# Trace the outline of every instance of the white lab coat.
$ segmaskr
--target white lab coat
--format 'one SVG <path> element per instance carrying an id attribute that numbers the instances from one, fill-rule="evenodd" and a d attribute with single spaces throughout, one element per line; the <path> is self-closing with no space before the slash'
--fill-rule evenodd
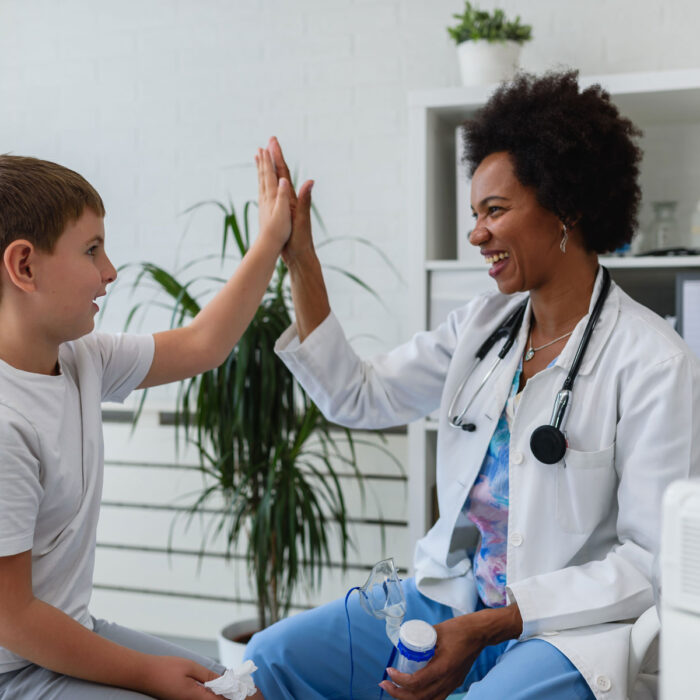
<path id="1" fill-rule="evenodd" d="M 522 639 L 543 636 L 572 660 L 599 700 L 625 700 L 630 623 L 654 603 L 651 566 L 658 551 L 662 492 L 670 482 L 697 473 L 700 462 L 700 403 L 700 363 L 666 321 L 633 300 L 613 283 L 576 379 L 566 429 L 568 448 L 562 463 L 546 466 L 535 459 L 528 444 L 533 429 L 549 422 L 554 400 L 570 367 L 589 316 L 582 318 L 554 365 L 528 380 L 513 422 L 510 443 L 507 585 L 508 598 L 518 603 L 523 622 Z M 484 340 L 524 298 L 493 293 L 478 297 L 454 313 L 435 331 L 421 333 L 392 351 L 364 362 L 354 353 L 332 314 L 300 345 L 293 326 L 278 341 L 277 352 L 328 418 L 349 427 L 377 429 L 406 423 L 440 409 L 436 470 L 440 519 L 416 545 L 415 576 L 420 592 L 463 613 L 473 611 L 477 597 L 468 552 L 476 546 L 478 533 L 461 513 L 506 401 L 517 364 L 524 351 L 530 319 L 529 304 L 515 345 L 474 401 L 467 418 L 478 426 L 474 433 L 450 428 L 446 414 L 455 392 L 467 372 L 474 369 L 457 403 L 460 411 L 494 361 L 502 340 L 477 367 L 474 354 Z M 602 283 L 599 272 L 589 313 Z"/>

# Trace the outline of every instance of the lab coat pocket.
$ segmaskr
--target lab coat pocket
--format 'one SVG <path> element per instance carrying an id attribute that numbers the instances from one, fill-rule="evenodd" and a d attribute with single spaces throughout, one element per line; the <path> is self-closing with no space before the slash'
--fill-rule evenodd
<path id="1" fill-rule="evenodd" d="M 593 452 L 584 452 L 568 449 L 562 463 L 557 464 L 557 519 L 564 532 L 576 534 L 584 534 L 592 532 L 595 528 L 609 513 L 616 492 L 615 485 L 616 476 L 614 465 L 615 443 L 602 450 Z"/>

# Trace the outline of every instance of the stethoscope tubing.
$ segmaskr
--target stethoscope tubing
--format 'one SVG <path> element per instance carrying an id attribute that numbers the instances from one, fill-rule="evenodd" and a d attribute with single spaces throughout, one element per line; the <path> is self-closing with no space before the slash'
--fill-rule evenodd
<path id="1" fill-rule="evenodd" d="M 466 384 L 471 375 L 471 372 L 465 376 L 454 395 L 448 411 L 449 424 L 455 428 L 463 428 L 463 418 L 482 389 L 488 381 L 502 360 L 499 354 L 494 362 L 481 381 L 478 387 L 460 414 L 456 416 L 453 415 L 454 407 Z"/>
<path id="2" fill-rule="evenodd" d="M 566 448 L 566 441 L 563 428 L 571 403 L 573 382 L 577 374 L 594 329 L 600 316 L 611 285 L 610 273 L 602 266 L 603 280 L 601 290 L 592 312 L 561 390 L 558 392 L 549 425 L 536 429 L 531 438 L 531 446 L 536 457 L 541 461 L 552 464 L 562 458 Z M 465 423 L 464 418 L 478 395 L 514 343 L 522 323 L 527 302 L 524 302 L 489 336 L 476 353 L 477 362 L 484 358 L 496 341 L 506 333 L 507 338 L 496 359 L 463 410 L 457 415 L 453 415 L 457 401 L 473 371 L 473 367 L 463 379 L 453 397 L 448 412 L 448 422 L 451 427 L 474 432 L 476 428 L 475 423 Z M 540 449 L 536 444 L 543 441 L 552 440 L 557 443 L 556 448 L 548 453 L 544 446 Z"/>

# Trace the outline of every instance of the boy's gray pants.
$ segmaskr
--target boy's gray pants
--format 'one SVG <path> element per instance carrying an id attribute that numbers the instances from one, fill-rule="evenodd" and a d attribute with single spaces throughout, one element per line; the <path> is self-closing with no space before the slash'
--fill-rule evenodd
<path id="1" fill-rule="evenodd" d="M 93 683 L 55 673 L 32 664 L 24 668 L 0 674 L 0 700 L 143 700 L 151 697 L 137 692 Z M 102 620 L 93 619 L 95 633 L 116 643 L 140 652 L 157 655 L 177 656 L 193 660 L 219 674 L 223 674 L 226 668 L 211 659 L 198 655 L 178 646 L 152 636 L 142 633 Z"/>

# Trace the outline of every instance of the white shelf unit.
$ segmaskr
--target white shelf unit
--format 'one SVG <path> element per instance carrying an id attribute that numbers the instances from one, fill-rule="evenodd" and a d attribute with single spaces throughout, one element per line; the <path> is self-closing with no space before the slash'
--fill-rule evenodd
<path id="1" fill-rule="evenodd" d="M 413 288 L 412 307 L 415 311 L 415 331 L 436 327 L 450 309 L 462 304 L 477 294 L 494 287 L 486 272 L 486 266 L 477 262 L 457 259 L 457 219 L 455 129 L 483 105 L 495 89 L 494 85 L 469 88 L 453 88 L 412 93 L 409 100 L 409 164 L 412 184 L 409 199 L 413 246 Z M 669 138 L 689 138 L 688 134 L 700 133 L 700 69 L 581 77 L 581 86 L 598 83 L 608 90 L 621 112 L 644 130 L 649 130 L 657 141 L 642 165 L 643 199 L 646 193 L 645 182 L 655 182 L 652 198 L 663 192 L 669 164 L 657 168 L 654 160 L 664 148 L 665 128 Z M 602 260 L 618 284 L 634 297 L 662 315 L 673 315 L 675 311 L 675 280 L 679 272 L 700 271 L 700 256 L 623 258 L 610 256 Z M 412 544 L 425 533 L 437 517 L 434 494 L 437 421 L 429 418 L 409 425 L 409 534 Z M 689 169 L 683 184 L 700 195 L 700 157 L 695 164 L 693 149 L 681 143 L 677 149 L 688 156 L 677 167 Z M 671 177 L 686 176 L 685 171 L 674 170 L 675 163 L 671 163 Z"/>

